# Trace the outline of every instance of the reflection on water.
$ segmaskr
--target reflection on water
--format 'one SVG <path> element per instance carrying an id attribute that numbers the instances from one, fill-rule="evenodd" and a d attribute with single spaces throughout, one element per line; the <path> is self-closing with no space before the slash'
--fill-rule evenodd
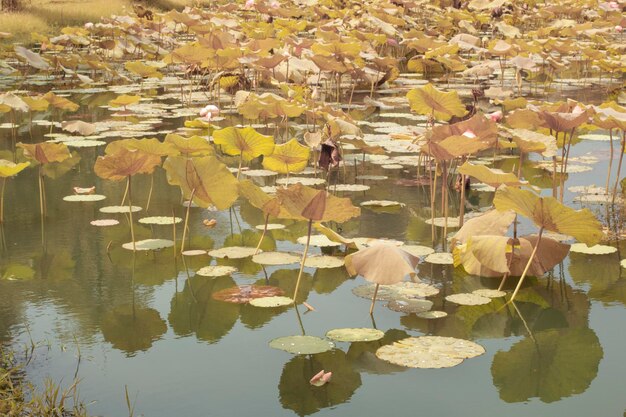
<path id="1" fill-rule="evenodd" d="M 446 319 L 429 320 L 380 308 L 375 319 L 386 337 L 376 342 L 340 344 L 330 352 L 299 357 L 271 350 L 266 343 L 274 337 L 297 334 L 306 326 L 307 334 L 321 336 L 335 327 L 370 327 L 366 301 L 353 296 L 350 290 L 363 281 L 349 278 L 344 268 L 326 269 L 305 268 L 297 299 L 311 304 L 317 311 L 296 315 L 292 307 L 262 309 L 214 300 L 213 293 L 230 287 L 253 284 L 277 286 L 290 295 L 295 288 L 298 267 L 263 267 L 247 259 L 215 259 L 205 255 L 175 259 L 173 249 L 134 255 L 119 246 L 131 238 L 125 214 L 103 215 L 98 208 L 122 202 L 124 185 L 99 180 L 93 173 L 93 162 L 102 149 L 80 149 L 70 162 L 49 167 L 46 173 L 49 209 L 43 242 L 39 218 L 36 173 L 32 169 L 12 180 L 7 190 L 0 269 L 0 340 L 18 343 L 27 340 L 29 331 L 54 345 L 73 343 L 74 337 L 90 360 L 81 366 L 83 383 L 92 399 L 107 398 L 93 407 L 101 415 L 118 415 L 124 411 L 120 390 L 130 378 L 125 369 L 145 366 L 155 370 L 149 377 L 134 371 L 133 382 L 144 393 L 154 389 L 153 379 L 167 379 L 167 370 L 158 366 L 172 361 L 187 372 L 178 385 L 162 393 L 168 401 L 186 404 L 188 415 L 205 415 L 208 401 L 241 416 L 249 410 L 237 385 L 245 382 L 228 379 L 230 374 L 244 374 L 249 396 L 258 393 L 257 404 L 265 415 L 310 415 L 329 408 L 346 416 L 367 414 L 369 397 L 389 398 L 388 412 L 414 409 L 418 398 L 424 412 L 436 413 L 442 403 L 415 390 L 409 395 L 399 396 L 405 387 L 434 387 L 453 396 L 468 391 L 468 379 L 485 415 L 575 415 L 579 406 L 569 396 L 599 406 L 605 401 L 620 402 L 622 397 L 614 393 L 607 401 L 604 391 L 618 384 L 623 374 L 602 368 L 603 358 L 611 358 L 613 364 L 622 361 L 626 335 L 610 330 L 621 325 L 605 317 L 623 317 L 626 303 L 626 282 L 619 264 L 620 254 L 597 256 L 572 254 L 547 277 L 528 279 L 513 306 L 498 298 L 483 306 L 460 306 L 444 301 L 448 294 L 498 287 L 500 280 L 468 276 L 460 268 L 421 263 L 418 277 L 440 288 L 440 294 L 432 298 L 434 309 L 448 312 Z M 410 166 L 391 171 L 371 163 L 334 172 L 330 182 L 366 184 L 372 188 L 365 192 L 339 192 L 356 202 L 379 199 L 403 201 L 407 206 L 389 212 L 364 209 L 360 218 L 332 228 L 347 237 L 383 237 L 432 246 L 431 238 L 429 189 L 413 181 L 417 168 Z M 476 340 L 487 347 L 487 355 L 450 370 L 431 371 L 406 369 L 378 359 L 374 353 L 381 346 L 420 333 Z M 254 227 L 265 222 L 261 212 L 242 200 L 231 211 L 215 212 L 192 208 L 186 249 L 208 250 L 225 246 L 256 246 L 262 233 Z M 185 216 L 179 190 L 168 185 L 162 171 L 157 171 L 149 213 L 139 212 L 138 218 L 150 215 Z M 269 231 L 261 246 L 262 250 L 302 251 L 296 239 L 306 234 L 306 223 L 285 220 L 286 229 Z M 93 186 L 108 199 L 98 203 L 70 203 L 60 200 L 75 186 Z M 64 370 L 51 365 L 68 361 L 58 350 L 51 349 L 53 361 L 28 370 L 36 376 L 65 376 Z M 135 225 L 136 238 L 172 238 L 172 226 Z M 152 416 L 172 415 L 158 398 L 139 396 L 138 410 Z M 539 187 L 551 187 L 551 177 L 525 160 L 522 170 L 525 178 Z M 195 275 L 195 271 L 210 264 L 236 266 L 238 273 L 213 279 Z M 134 203 L 145 205 L 151 178 L 139 176 L 133 180 Z M 467 195 L 468 207 L 490 206 L 494 193 L 470 190 Z M 308 380 L 322 369 L 334 373 L 329 385 L 312 387 Z M 120 221 L 120 225 L 100 228 L 89 225 L 91 220 L 111 217 Z M 468 412 L 463 401 L 448 404 L 450 416 Z M 311 248 L 311 252 L 344 256 L 343 248 Z M 445 250 L 443 230 L 436 229 L 435 248 Z M 356 174 L 389 176 L 385 181 L 355 179 Z M 495 165 L 510 171 L 518 159 L 503 159 Z M 459 197 L 453 190 L 449 212 L 457 214 Z M 201 222 L 213 218 L 218 224 L 209 230 Z M 274 178 L 261 178 L 259 184 L 274 185 Z M 582 142 L 580 152 L 594 151 Z M 532 230 L 522 222 L 520 233 Z M 593 169 L 604 173 L 604 163 Z M 35 126 L 34 135 L 46 133 Z M 182 235 L 182 225 L 177 226 L 177 237 Z M 513 403 L 528 402 L 523 409 Z M 555 407 L 545 412 L 546 402 Z M 104 371 L 106 381 L 97 379 Z"/>

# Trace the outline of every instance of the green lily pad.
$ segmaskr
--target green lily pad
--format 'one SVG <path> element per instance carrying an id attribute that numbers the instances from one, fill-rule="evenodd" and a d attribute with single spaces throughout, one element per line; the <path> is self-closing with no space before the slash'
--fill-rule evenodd
<path id="1" fill-rule="evenodd" d="M 158 250 L 170 247 L 174 245 L 173 241 L 165 239 L 147 239 L 143 240 L 135 241 L 134 250 L 141 251 Z M 129 250 L 133 250 L 133 242 L 129 242 L 122 245 L 123 248 Z"/>
<path id="2" fill-rule="evenodd" d="M 113 214 L 130 213 L 129 206 L 104 206 L 106 207 L 102 207 L 98 210 L 102 213 Z M 142 210 L 142 208 L 138 206 L 132 206 L 132 212 L 138 212 Z"/>
<path id="3" fill-rule="evenodd" d="M 300 262 L 300 256 L 285 252 L 274 252 L 262 252 L 257 254 L 252 257 L 252 261 L 258 264 L 265 265 L 284 265 L 295 264 Z"/>
<path id="4" fill-rule="evenodd" d="M 201 268 L 200 270 L 196 271 L 196 275 L 207 277 L 216 277 L 230 275 L 237 272 L 237 268 L 229 266 L 215 265 L 211 265 Z"/>
<path id="5" fill-rule="evenodd" d="M 249 302 L 250 305 L 257 307 L 267 308 L 271 308 L 287 306 L 293 304 L 293 299 L 283 296 L 272 296 L 268 297 L 263 297 L 254 299 Z"/>
<path id="6" fill-rule="evenodd" d="M 139 219 L 139 223 L 153 225 L 171 225 L 175 223 L 179 223 L 182 222 L 182 218 L 177 217 L 165 216 L 149 216 L 151 217 L 146 217 Z"/>
<path id="7" fill-rule="evenodd" d="M 225 259 L 240 259 L 249 257 L 254 255 L 256 249 L 252 247 L 231 246 L 229 247 L 225 247 L 218 249 L 209 251 L 208 254 L 213 257 Z"/>
<path id="8" fill-rule="evenodd" d="M 340 328 L 331 330 L 326 333 L 326 337 L 333 340 L 341 342 L 362 342 L 373 341 L 381 339 L 384 337 L 384 332 L 371 328 Z"/>
<path id="9" fill-rule="evenodd" d="M 490 298 L 479 295 L 472 293 L 461 293 L 459 294 L 454 294 L 446 296 L 445 299 L 450 302 L 461 305 L 466 305 L 470 306 L 487 304 L 492 301 Z"/>
<path id="10" fill-rule="evenodd" d="M 400 340 L 390 345 L 383 346 L 376 351 L 376 356 L 381 359 L 397 365 L 413 368 L 439 368 L 452 367 L 460 364 L 465 359 L 474 357 L 484 354 L 485 350 L 482 346 L 470 341 L 450 337 L 430 336 L 422 336 L 420 337 L 412 337 Z"/>
<path id="11" fill-rule="evenodd" d="M 285 351 L 294 354 L 302 354 L 304 355 L 321 353 L 328 351 L 335 347 L 334 343 L 314 336 L 303 336 L 298 335 L 294 336 L 289 336 L 276 338 L 269 342 L 269 346 L 272 348 Z"/>

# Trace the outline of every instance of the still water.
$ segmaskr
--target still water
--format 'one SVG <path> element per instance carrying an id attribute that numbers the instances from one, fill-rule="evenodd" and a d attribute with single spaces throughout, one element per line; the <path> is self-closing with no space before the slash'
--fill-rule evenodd
<path id="1" fill-rule="evenodd" d="M 213 300 L 212 292 L 239 284 L 268 283 L 293 292 L 298 265 L 263 268 L 249 260 L 225 262 L 206 256 L 174 258 L 172 248 L 149 254 L 129 252 L 119 246 L 131 239 L 125 215 L 104 215 L 97 208 L 121 202 L 124 184 L 101 180 L 93 172 L 94 159 L 103 152 L 103 147 L 78 149 L 79 162 L 57 179 L 46 178 L 49 214 L 41 231 L 36 170 L 29 169 L 7 183 L 3 250 L 0 259 L 0 277 L 19 276 L 17 280 L 0 279 L 0 338 L 18 348 L 32 340 L 37 345 L 35 357 L 26 372 L 40 386 L 47 377 L 66 385 L 80 377 L 80 394 L 94 415 L 128 416 L 124 396 L 125 386 L 136 405 L 135 414 L 153 417 L 180 416 L 279 416 L 308 415 L 359 416 L 414 414 L 436 416 L 621 416 L 626 408 L 623 383 L 626 372 L 626 308 L 626 281 L 619 263 L 621 249 L 614 255 L 571 255 L 548 276 L 531 280 L 518 297 L 517 309 L 505 308 L 496 300 L 486 306 L 459 306 L 445 302 L 444 295 L 498 286 L 499 280 L 469 277 L 459 268 L 421 263 L 418 277 L 441 288 L 433 309 L 448 311 L 448 318 L 428 320 L 389 310 L 379 301 L 372 319 L 368 313 L 369 301 L 352 295 L 351 290 L 365 281 L 348 277 L 344 268 L 307 269 L 299 296 L 317 310 L 309 313 L 303 306 L 263 309 Z M 428 187 L 407 186 L 396 181 L 415 177 L 415 166 L 392 171 L 368 162 L 336 172 L 338 183 L 363 183 L 372 187 L 368 191 L 338 193 L 359 202 L 375 199 L 398 200 L 407 206 L 392 212 L 378 212 L 363 208 L 361 217 L 340 226 L 346 237 L 384 237 L 432 247 L 431 230 L 424 220 L 430 217 Z M 487 353 L 449 369 L 417 370 L 393 366 L 376 358 L 376 349 L 395 340 L 418 335 L 439 335 L 470 339 L 484 346 Z M 262 213 L 240 199 L 232 211 L 212 212 L 197 208 L 191 209 L 189 249 L 207 249 L 236 245 L 255 246 L 261 233 L 254 227 L 264 222 Z M 275 337 L 303 334 L 320 336 L 337 327 L 373 327 L 386 332 L 383 341 L 338 344 L 334 350 L 316 355 L 296 356 L 270 348 L 267 343 Z M 567 185 L 603 184 L 608 161 L 609 143 L 583 141 L 572 147 L 573 156 L 590 155 L 599 159 L 588 172 L 570 174 Z M 157 170 L 149 215 L 184 216 L 179 189 L 168 185 L 163 170 Z M 263 249 L 302 252 L 296 239 L 306 234 L 306 225 L 291 222 L 286 229 L 269 232 Z M 72 203 L 61 200 L 76 186 L 93 186 L 108 199 L 91 203 Z M 197 269 L 213 263 L 234 265 L 241 271 L 230 277 L 210 278 L 193 275 Z M 136 238 L 172 238 L 172 227 L 135 225 Z M 134 204 L 145 205 L 151 178 L 138 176 L 133 180 Z M 95 99 L 79 112 L 89 122 L 109 117 Z M 544 188 L 550 186 L 550 177 L 526 163 L 523 176 Z M 490 205 L 494 193 L 470 190 L 467 201 L 477 209 Z M 309 385 L 309 379 L 321 369 L 334 372 L 332 382 L 320 388 Z M 121 221 L 117 226 L 101 228 L 90 225 L 91 220 L 110 217 Z M 153 129 L 163 131 L 182 125 L 182 118 L 173 118 Z M 367 120 L 411 124 L 411 120 L 373 115 Z M 356 180 L 355 174 L 386 175 L 388 180 Z M 511 171 L 516 159 L 501 159 L 493 165 Z M 589 206 L 602 219 L 606 218 L 606 206 Z M 37 141 L 49 128 L 33 127 L 33 136 Z M 216 228 L 207 230 L 201 220 L 217 219 Z M 450 213 L 457 213 L 458 195 L 453 192 Z M 10 149 L 9 130 L 1 132 L 6 149 Z M 22 128 L 19 139 L 30 142 L 30 133 Z M 273 185 L 272 177 L 258 180 L 262 185 Z M 522 222 L 522 232 L 533 232 L 532 226 Z M 566 192 L 566 201 L 574 207 L 573 194 Z M 341 254 L 341 249 L 324 249 L 325 253 Z M 85 103 L 85 96 L 75 95 L 73 99 Z M 439 230 L 436 247 L 442 249 Z"/>

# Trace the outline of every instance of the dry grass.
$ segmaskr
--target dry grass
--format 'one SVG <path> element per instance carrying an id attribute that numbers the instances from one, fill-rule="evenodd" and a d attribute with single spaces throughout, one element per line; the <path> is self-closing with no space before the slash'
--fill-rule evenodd
<path id="1" fill-rule="evenodd" d="M 15 36 L 7 41 L 14 43 L 31 43 L 31 33 L 40 33 L 48 36 L 57 35 L 60 29 L 67 26 L 81 26 L 87 22 L 98 22 L 101 17 L 107 17 L 113 14 L 133 14 L 132 6 L 133 0 L 22 0 L 23 7 L 20 12 L 12 13 L 0 12 L 0 32 L 9 32 Z M 187 6 L 206 6 L 210 4 L 210 0 L 145 0 L 136 2 L 149 8 L 157 10 L 181 9 Z"/>
<path id="2" fill-rule="evenodd" d="M 20 12 L 18 13 L 0 13 L 0 31 L 13 34 L 13 38 L 6 40 L 12 42 L 28 43 L 30 39 L 30 35 L 32 32 L 45 33 L 50 33 L 51 28 L 46 20 L 27 12 Z"/>

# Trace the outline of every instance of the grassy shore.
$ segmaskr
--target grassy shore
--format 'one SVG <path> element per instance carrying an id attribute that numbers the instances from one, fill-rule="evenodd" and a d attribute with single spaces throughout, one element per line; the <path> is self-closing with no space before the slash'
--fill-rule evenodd
<path id="1" fill-rule="evenodd" d="M 133 15 L 133 0 L 23 0 L 21 10 L 14 12 L 0 12 L 0 32 L 6 32 L 12 34 L 11 38 L 4 40 L 13 43 L 31 43 L 31 33 L 37 33 L 49 36 L 58 34 L 60 29 L 67 26 L 81 26 L 88 22 L 98 22 L 101 17 L 107 17 L 113 14 L 128 14 Z M 151 0 L 137 3 L 156 11 L 166 11 L 172 9 L 181 9 L 188 6 L 208 4 L 208 1 L 186 0 Z"/>

